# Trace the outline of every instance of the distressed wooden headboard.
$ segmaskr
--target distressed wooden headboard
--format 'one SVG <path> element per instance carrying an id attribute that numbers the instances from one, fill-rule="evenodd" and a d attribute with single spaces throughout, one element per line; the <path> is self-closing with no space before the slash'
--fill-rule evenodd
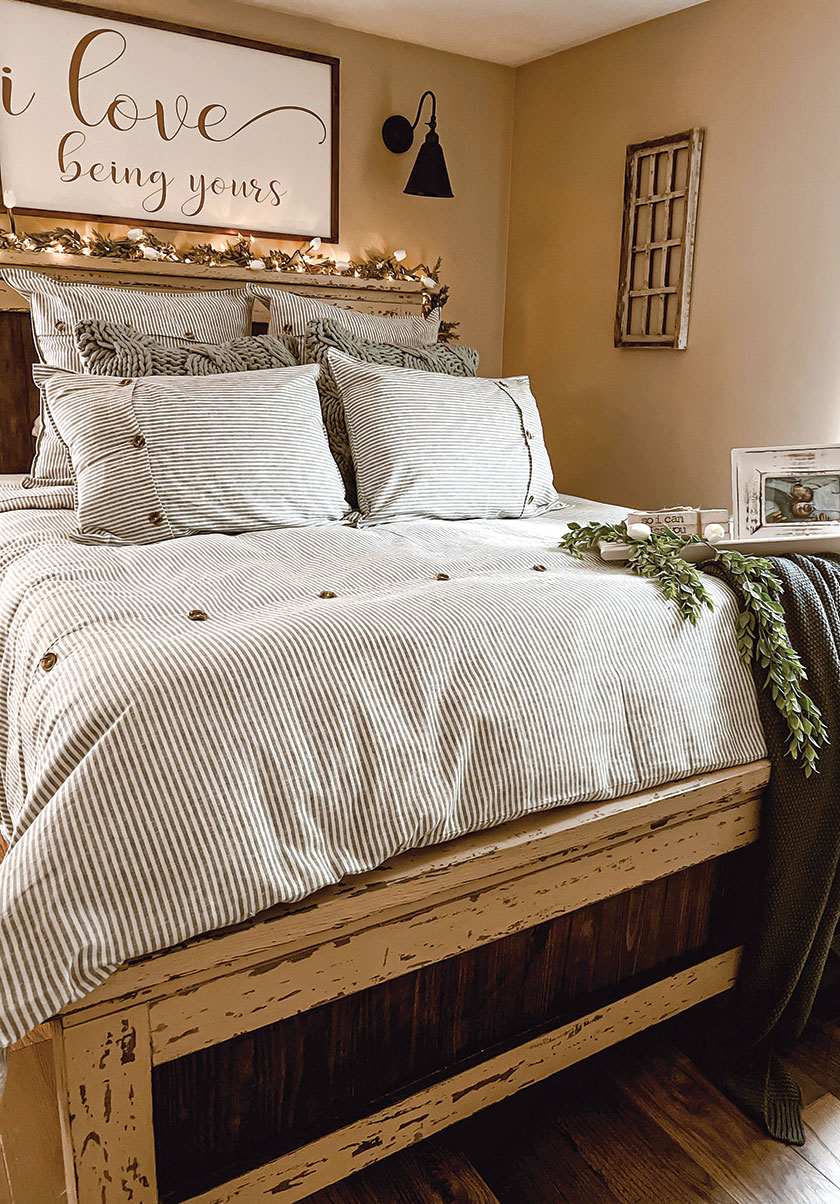
<path id="1" fill-rule="evenodd" d="M 96 259 L 44 253 L 0 252 L 0 272 L 4 266 L 25 266 L 63 280 L 146 289 L 189 291 L 237 287 L 253 281 L 283 285 L 298 293 L 373 313 L 392 314 L 420 314 L 423 306 L 423 284 L 411 281 L 370 280 L 292 272 L 263 271 L 226 266 L 210 267 L 177 263 Z M 33 456 L 32 428 L 39 410 L 38 394 L 31 379 L 31 366 L 37 359 L 26 301 L 0 280 L 0 474 L 27 472 Z M 267 321 L 267 309 L 258 301 L 253 309 L 255 326 Z"/>

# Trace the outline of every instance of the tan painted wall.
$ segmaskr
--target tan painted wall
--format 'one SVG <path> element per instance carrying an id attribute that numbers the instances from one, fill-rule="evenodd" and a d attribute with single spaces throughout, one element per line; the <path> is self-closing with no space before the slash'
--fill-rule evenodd
<path id="1" fill-rule="evenodd" d="M 705 4 L 528 65 L 517 72 L 505 360 L 505 372 L 529 371 L 541 406 L 560 489 L 633 505 L 729 504 L 729 453 L 731 446 L 840 441 L 840 3 L 836 0 L 712 0 Z M 696 126 L 707 128 L 688 350 L 613 349 L 625 144 Z"/>
<path id="2" fill-rule="evenodd" d="M 514 81 L 513 69 L 359 33 L 226 0 L 108 0 L 107 8 L 334 55 L 341 59 L 340 251 L 353 256 L 368 248 L 391 250 L 404 246 L 408 263 L 443 261 L 442 278 L 453 290 L 445 316 L 460 323 L 460 341 L 479 348 L 482 374 L 496 375 L 500 370 L 503 323 Z M 438 98 L 438 128 L 456 196 L 453 200 L 406 196 L 402 192 L 415 155 L 392 156 L 381 141 L 381 122 L 393 112 L 406 113 L 412 121 L 420 95 L 429 87 Z M 187 231 L 183 237 L 190 242 L 205 241 L 206 235 Z M 21 226 L 37 228 L 35 219 L 21 219 Z"/>

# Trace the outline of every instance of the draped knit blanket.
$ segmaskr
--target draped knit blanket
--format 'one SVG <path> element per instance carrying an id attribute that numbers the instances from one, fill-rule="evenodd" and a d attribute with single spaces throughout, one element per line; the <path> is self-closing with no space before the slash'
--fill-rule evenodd
<path id="1" fill-rule="evenodd" d="M 840 559 L 799 555 L 772 559 L 773 570 L 784 582 L 783 604 L 789 636 L 808 673 L 807 690 L 822 711 L 832 743 L 820 751 L 819 773 L 806 778 L 800 766 L 786 755 L 787 729 L 764 685 L 765 670 L 754 666 L 760 714 L 773 772 L 762 810 L 760 912 L 755 934 L 748 944 L 735 991 L 724 1018 L 724 1041 L 717 1040 L 720 1084 L 777 1139 L 793 1144 L 804 1144 L 800 1090 L 779 1061 L 778 1050 L 799 1037 L 809 1017 L 840 918 Z M 738 593 L 736 584 L 723 567 L 714 562 L 706 568 Z"/>
<path id="2" fill-rule="evenodd" d="M 259 370 L 297 365 L 297 358 L 282 339 L 268 335 L 245 337 L 216 345 L 157 339 L 125 325 L 101 319 L 88 319 L 77 323 L 74 333 L 76 344 L 87 372 L 97 375 L 131 377 L 167 375 L 194 376 Z"/>

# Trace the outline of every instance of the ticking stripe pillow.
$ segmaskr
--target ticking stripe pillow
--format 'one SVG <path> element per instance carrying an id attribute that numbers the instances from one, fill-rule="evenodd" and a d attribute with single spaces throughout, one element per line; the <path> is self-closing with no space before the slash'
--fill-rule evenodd
<path id="1" fill-rule="evenodd" d="M 407 346 L 433 344 L 437 341 L 440 324 L 440 310 L 435 310 L 429 317 L 415 316 L 382 316 L 351 309 L 340 303 L 332 304 L 298 294 L 282 287 L 260 284 L 249 284 L 246 289 L 252 298 L 258 298 L 268 303 L 270 308 L 269 334 L 279 337 L 286 335 L 302 338 L 310 321 L 331 320 L 347 328 L 354 336 L 377 342 L 385 342 Z"/>
<path id="2" fill-rule="evenodd" d="M 341 519 L 348 510 L 340 475 L 331 456 L 322 421 L 316 384 L 317 366 L 294 367 L 192 378 L 163 376 L 121 380 L 42 369 L 46 410 L 69 452 L 75 477 L 79 537 L 83 542 L 146 543 L 202 532 L 236 533 L 275 527 L 310 525 Z"/>
<path id="3" fill-rule="evenodd" d="M 359 508 L 365 521 L 377 522 L 426 517 L 452 519 L 524 517 L 557 502 L 550 462 L 544 442 L 538 409 L 526 376 L 505 379 L 459 378 L 403 368 L 384 367 L 360 362 L 332 349 L 327 358 L 340 390 L 356 472 Z"/>
<path id="4" fill-rule="evenodd" d="M 475 376 L 478 366 L 478 352 L 471 348 L 441 344 L 419 347 L 408 347 L 391 343 L 375 342 L 356 337 L 346 328 L 334 321 L 317 321 L 308 326 L 302 342 L 301 360 L 319 364 L 321 370 L 318 381 L 322 410 L 332 453 L 340 468 L 350 502 L 356 505 L 356 480 L 340 390 L 334 378 L 329 361 L 330 348 L 362 361 L 460 376 Z"/>
<path id="5" fill-rule="evenodd" d="M 45 364 L 81 373 L 86 369 L 74 339 L 74 329 L 82 319 L 95 318 L 126 324 L 171 346 L 188 346 L 194 342 L 218 344 L 250 335 L 252 300 L 244 289 L 168 293 L 64 282 L 30 269 L 6 267 L 0 274 L 9 285 L 29 301 L 34 338 L 40 359 Z M 65 451 L 44 415 L 42 406 L 42 428 L 31 472 L 31 481 L 38 483 L 72 483 L 70 464 Z"/>

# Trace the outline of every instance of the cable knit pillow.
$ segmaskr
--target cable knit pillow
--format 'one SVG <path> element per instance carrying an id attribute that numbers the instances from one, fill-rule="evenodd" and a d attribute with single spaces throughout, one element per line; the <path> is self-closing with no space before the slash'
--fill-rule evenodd
<path id="1" fill-rule="evenodd" d="M 382 522 L 421 518 L 458 519 L 520 518 L 558 503 L 538 410 L 527 377 L 458 379 L 424 371 L 364 363 L 331 349 L 327 360 L 341 392 L 358 485 L 358 508 L 366 522 Z"/>
<path id="2" fill-rule="evenodd" d="M 350 503 L 355 507 L 357 499 L 356 482 L 341 393 L 333 374 L 328 353 L 333 349 L 365 362 L 420 370 L 454 376 L 475 377 L 478 367 L 478 352 L 470 348 L 441 344 L 411 347 L 370 341 L 356 337 L 346 328 L 335 322 L 322 320 L 309 324 L 303 337 L 302 361 L 317 363 L 321 369 L 318 381 L 322 410 L 332 453 L 341 470 Z"/>
<path id="3" fill-rule="evenodd" d="M 218 345 L 193 344 L 182 347 L 169 346 L 128 326 L 95 319 L 79 322 L 75 329 L 75 341 L 87 372 L 97 375 L 128 377 L 171 375 L 198 376 L 296 366 L 297 360 L 294 354 L 282 340 L 269 335 L 246 337 Z"/>
<path id="4" fill-rule="evenodd" d="M 174 537 L 208 532 L 233 533 L 279 527 L 317 524 L 341 519 L 348 512 L 341 479 L 329 450 L 321 416 L 314 365 L 199 377 L 169 376 L 114 379 L 41 368 L 46 410 L 70 455 L 74 471 L 79 537 L 83 542 L 146 544 Z"/>
<path id="5" fill-rule="evenodd" d="M 402 345 L 434 345 L 437 341 L 440 324 L 440 312 L 438 308 L 428 316 L 386 316 L 373 314 L 303 296 L 283 287 L 266 284 L 249 284 L 247 288 L 250 295 L 268 303 L 270 312 L 268 333 L 278 337 L 289 335 L 294 339 L 303 337 L 310 322 L 323 320 L 335 322 L 359 338 Z"/>
<path id="6" fill-rule="evenodd" d="M 4 267 L 0 275 L 13 289 L 29 301 L 34 340 L 43 364 L 81 373 L 86 369 L 74 339 L 74 329 L 81 320 L 95 318 L 127 324 L 172 347 L 187 346 L 193 343 L 218 344 L 245 337 L 251 334 L 251 312 L 253 304 L 245 289 L 192 292 L 168 292 L 164 290 L 141 290 L 61 281 L 31 269 Z M 72 484 L 72 473 L 67 454 L 45 417 L 42 404 L 42 425 L 29 483 Z"/>

